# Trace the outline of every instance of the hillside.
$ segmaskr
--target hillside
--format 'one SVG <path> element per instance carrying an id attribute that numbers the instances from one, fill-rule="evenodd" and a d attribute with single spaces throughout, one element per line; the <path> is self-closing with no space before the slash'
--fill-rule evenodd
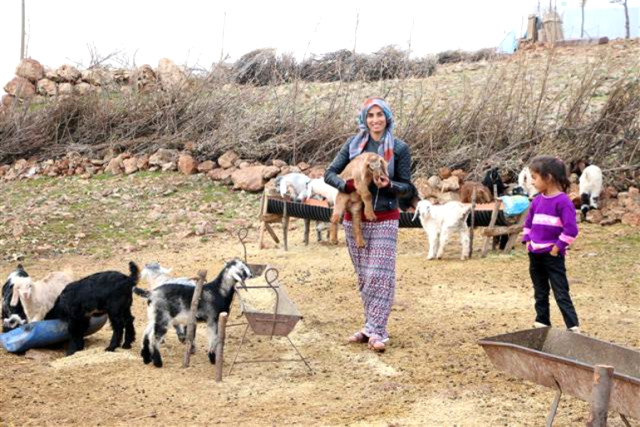
<path id="1" fill-rule="evenodd" d="M 32 156 L 43 158 L 58 157 L 72 150 L 88 156 L 112 155 L 122 151 L 151 153 L 160 147 L 181 148 L 187 143 L 194 143 L 198 158 L 214 158 L 232 148 L 244 158 L 265 161 L 276 158 L 291 162 L 326 162 L 348 135 L 355 131 L 355 112 L 365 96 L 379 95 L 388 99 L 394 109 L 398 123 L 396 134 L 410 143 L 418 170 L 432 171 L 443 165 L 462 167 L 474 173 L 493 163 L 515 171 L 532 155 L 544 152 L 570 159 L 586 157 L 608 169 L 625 172 L 628 179 L 635 180 L 634 172 L 640 162 L 640 82 L 640 39 L 600 45 L 524 50 L 509 58 L 438 65 L 433 75 L 426 78 L 322 83 L 299 80 L 287 84 L 264 86 L 239 85 L 219 79 L 216 75 L 191 77 L 188 84 L 174 91 L 99 93 L 53 98 L 43 103 L 19 106 L 0 116 L 0 160 L 5 163 Z"/>

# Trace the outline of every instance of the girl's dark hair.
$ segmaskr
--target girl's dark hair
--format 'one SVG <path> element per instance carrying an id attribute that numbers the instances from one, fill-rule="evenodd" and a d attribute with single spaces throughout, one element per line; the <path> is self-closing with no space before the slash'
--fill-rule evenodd
<path id="1" fill-rule="evenodd" d="M 551 156 L 537 156 L 530 161 L 529 169 L 539 175 L 544 179 L 551 179 L 557 183 L 565 193 L 570 186 L 570 184 L 565 163 L 559 158 Z"/>

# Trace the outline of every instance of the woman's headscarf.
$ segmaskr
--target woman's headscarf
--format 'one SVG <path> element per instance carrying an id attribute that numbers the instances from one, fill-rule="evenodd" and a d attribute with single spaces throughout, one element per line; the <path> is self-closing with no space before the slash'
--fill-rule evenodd
<path id="1" fill-rule="evenodd" d="M 394 125 L 394 119 L 389 105 L 382 98 L 370 98 L 365 101 L 358 118 L 359 133 L 352 139 L 349 149 L 350 160 L 362 153 L 369 139 L 370 135 L 366 120 L 368 112 L 373 106 L 377 106 L 381 108 L 386 118 L 386 129 L 378 149 L 378 154 L 384 158 L 388 163 L 388 169 L 389 177 L 393 177 L 394 173 L 394 164 L 393 160 L 394 154 L 394 146 L 395 140 L 392 132 Z"/>

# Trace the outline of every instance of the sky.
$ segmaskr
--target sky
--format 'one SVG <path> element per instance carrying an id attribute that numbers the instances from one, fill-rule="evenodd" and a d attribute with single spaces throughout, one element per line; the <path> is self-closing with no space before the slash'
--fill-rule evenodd
<path id="1" fill-rule="evenodd" d="M 155 69 L 159 59 L 166 57 L 181 65 L 207 69 L 223 55 L 229 62 L 256 48 L 273 47 L 281 53 L 292 53 L 299 61 L 309 56 L 345 48 L 367 54 L 390 44 L 410 50 L 411 56 L 416 57 L 451 49 L 473 50 L 498 46 L 507 33 L 514 31 L 519 35 L 523 33 L 527 15 L 537 9 L 538 0 L 451 0 L 447 1 L 425 0 L 366 1 L 326 0 L 320 2 L 240 0 L 26 0 L 27 55 L 52 68 L 68 63 L 87 67 L 91 61 L 90 49 L 102 56 L 117 52 L 119 60 L 130 65 L 150 64 Z M 0 84 L 11 79 L 20 56 L 20 0 L 0 0 Z M 580 0 L 553 0 L 559 8 L 577 6 Z M 609 0 L 588 0 L 587 7 L 609 6 Z M 640 5 L 640 0 L 629 0 L 631 5 Z M 548 5 L 548 0 L 542 0 L 542 7 Z"/>

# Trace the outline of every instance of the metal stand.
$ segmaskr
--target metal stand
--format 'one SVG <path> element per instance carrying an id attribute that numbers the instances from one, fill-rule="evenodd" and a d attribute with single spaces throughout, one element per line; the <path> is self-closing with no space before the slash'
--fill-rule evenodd
<path id="1" fill-rule="evenodd" d="M 229 325 L 226 327 L 237 326 L 245 326 L 239 345 L 236 351 L 227 374 L 230 375 L 235 364 L 245 363 L 290 362 L 303 362 L 309 371 L 313 373 L 312 368 L 288 336 L 290 332 L 302 317 L 297 311 L 294 304 L 290 301 L 285 292 L 281 295 L 279 291 L 280 285 L 278 281 L 279 272 L 276 268 L 264 265 L 249 265 L 256 269 L 256 274 L 261 274 L 264 270 L 264 276 L 267 284 L 258 286 L 248 285 L 244 282 L 236 286 L 234 290 L 238 295 L 244 316 L 248 322 Z M 275 337 L 285 337 L 298 355 L 299 359 L 257 359 L 241 361 L 237 360 L 240 352 L 245 342 L 250 327 L 256 335 Z M 273 312 L 265 313 L 245 310 L 244 304 L 240 292 L 240 288 L 247 292 L 251 289 L 271 289 L 275 295 L 275 302 Z M 238 230 L 237 236 L 243 247 L 245 263 L 247 261 L 247 252 L 245 242 L 248 232 L 247 228 Z M 278 312 L 281 305 L 285 308 L 285 312 Z M 285 235 L 285 246 L 286 244 L 286 233 Z"/>

